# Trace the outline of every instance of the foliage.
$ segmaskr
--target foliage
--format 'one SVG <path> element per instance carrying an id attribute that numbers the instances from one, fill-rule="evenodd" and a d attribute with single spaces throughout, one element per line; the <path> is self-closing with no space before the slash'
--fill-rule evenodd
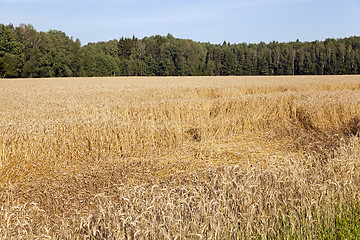
<path id="1" fill-rule="evenodd" d="M 68 37 L 64 32 L 53 30 L 46 32 L 38 32 L 30 25 L 22 24 L 18 27 L 0 24 L 0 77 L 64 77 L 87 76 L 187 76 L 214 75 L 299 75 L 360 74 L 360 37 L 352 37 L 341 39 L 326 39 L 325 41 L 280 43 L 276 42 L 253 44 L 232 44 L 225 42 L 221 44 L 202 43 L 184 39 L 178 39 L 169 34 L 165 37 L 158 35 L 139 39 L 134 36 L 130 38 L 123 38 L 106 42 L 90 43 L 85 46 L 81 46 L 80 41 Z"/>

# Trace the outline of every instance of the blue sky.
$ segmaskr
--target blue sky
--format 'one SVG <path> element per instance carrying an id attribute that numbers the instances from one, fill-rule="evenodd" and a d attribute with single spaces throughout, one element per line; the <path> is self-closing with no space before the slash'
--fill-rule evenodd
<path id="1" fill-rule="evenodd" d="M 360 36 L 360 0 L 225 0 L 219 1 L 209 0 L 73 0 L 0 0 L 0 23 L 6 24 L 13 23 L 16 27 L 21 23 L 31 24 L 39 31 L 47 31 L 51 29 L 60 30 L 75 39 L 79 38 L 84 45 L 90 42 L 96 42 L 135 36 L 139 38 L 158 34 L 163 35 L 170 33 L 178 38 L 192 39 L 196 41 L 216 43 L 221 43 L 225 40 L 232 43 L 257 43 L 261 41 L 268 42 L 272 41 L 287 42 L 297 40 L 306 41 L 323 40 L 327 38 L 340 38 L 352 36 Z"/>

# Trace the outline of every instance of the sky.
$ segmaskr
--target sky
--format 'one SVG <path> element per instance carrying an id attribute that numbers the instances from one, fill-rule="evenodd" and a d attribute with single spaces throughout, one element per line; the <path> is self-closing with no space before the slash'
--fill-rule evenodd
<path id="1" fill-rule="evenodd" d="M 11 23 L 17 26 L 22 23 L 33 25 L 37 31 L 61 30 L 69 36 L 80 40 L 83 45 L 92 42 L 106 41 L 135 36 L 139 38 L 148 37 L 154 35 L 161 35 L 165 36 L 169 33 L 177 38 L 190 39 L 201 42 L 220 43 L 226 41 L 232 43 L 253 43 L 279 41 L 277 42 L 304 41 L 324 40 L 328 38 L 341 38 L 353 36 L 360 36 L 360 0 L 221 0 L 82 0 L 0 0 L 0 23 L 5 24 Z"/>

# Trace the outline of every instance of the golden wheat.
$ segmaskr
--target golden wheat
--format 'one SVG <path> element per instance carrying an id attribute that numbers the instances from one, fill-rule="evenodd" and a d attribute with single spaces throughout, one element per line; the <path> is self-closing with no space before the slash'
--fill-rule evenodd
<path id="1" fill-rule="evenodd" d="M 316 224 L 330 224 L 339 208 L 358 203 L 360 186 L 359 166 L 360 76 L 312 76 L 308 77 L 211 77 L 151 78 L 95 78 L 0 80 L 0 151 L 0 204 L 0 238 L 44 238 L 183 239 L 266 238 L 284 233 L 316 239 Z M 288 233 L 280 229 L 284 225 L 289 226 Z"/>

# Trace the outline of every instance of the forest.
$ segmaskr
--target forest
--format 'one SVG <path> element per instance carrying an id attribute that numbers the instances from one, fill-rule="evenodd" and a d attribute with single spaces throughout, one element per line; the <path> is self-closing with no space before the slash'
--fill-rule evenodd
<path id="1" fill-rule="evenodd" d="M 323 41 L 303 42 L 298 41 L 285 43 L 275 42 L 266 43 L 262 42 L 256 44 L 250 43 L 230 43 L 225 41 L 221 44 L 217 44 L 197 42 L 189 39 L 179 39 L 170 34 L 166 36 L 156 35 L 139 39 L 134 36 L 130 38 L 121 38 L 105 42 L 90 43 L 82 46 L 80 40 L 67 36 L 63 31 L 53 30 L 46 32 L 37 31 L 32 25 L 20 24 L 17 28 L 12 24 L 0 24 L 0 78 L 30 78 L 53 77 L 81 77 L 104 76 L 198 76 L 253 75 L 315 75 L 360 74 L 360 37 L 356 36 L 339 39 L 330 38 Z"/>

